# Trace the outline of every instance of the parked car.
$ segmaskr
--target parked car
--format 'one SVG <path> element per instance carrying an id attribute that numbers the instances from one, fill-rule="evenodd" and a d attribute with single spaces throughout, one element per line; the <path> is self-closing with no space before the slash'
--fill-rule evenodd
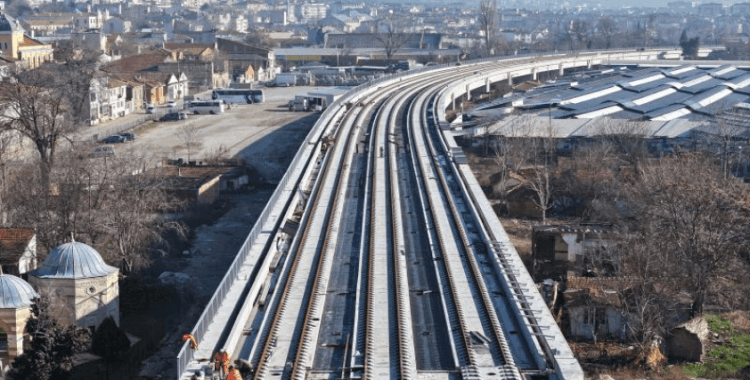
<path id="1" fill-rule="evenodd" d="M 129 141 L 133 141 L 135 138 L 135 134 L 130 132 L 125 132 L 127 133 L 121 133 L 120 136 L 122 136 L 126 142 Z"/>
<path id="2" fill-rule="evenodd" d="M 180 120 L 180 116 L 179 113 L 175 112 L 171 112 L 166 114 L 165 114 L 158 120 L 161 121 L 176 121 Z"/>
<path id="3" fill-rule="evenodd" d="M 91 158 L 110 157 L 115 155 L 114 148 L 110 146 L 100 146 L 90 150 L 88 156 Z"/>
<path id="4" fill-rule="evenodd" d="M 146 112 L 147 114 L 151 114 L 155 113 L 155 107 L 152 105 L 147 105 L 146 108 Z"/>
<path id="5" fill-rule="evenodd" d="M 173 100 L 169 100 L 167 104 L 167 105 L 169 108 L 173 108 L 176 107 L 176 102 Z"/>
<path id="6" fill-rule="evenodd" d="M 126 138 L 121 135 L 115 134 L 117 135 L 111 135 L 104 139 L 103 142 L 108 144 L 121 143 L 126 141 Z"/>
<path id="7" fill-rule="evenodd" d="M 180 120 L 184 120 L 188 118 L 187 113 L 183 112 L 180 112 L 178 113 L 179 117 Z"/>

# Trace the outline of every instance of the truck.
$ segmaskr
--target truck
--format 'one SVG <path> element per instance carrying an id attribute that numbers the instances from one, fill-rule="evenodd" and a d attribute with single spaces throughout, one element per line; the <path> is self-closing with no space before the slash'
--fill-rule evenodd
<path id="1" fill-rule="evenodd" d="M 277 75 L 274 81 L 274 85 L 278 87 L 288 87 L 295 86 L 303 81 L 300 78 L 302 74 L 298 73 L 284 73 Z"/>
<path id="2" fill-rule="evenodd" d="M 309 111 L 310 109 L 309 103 L 307 99 L 304 95 L 297 95 L 294 99 L 289 102 L 288 106 L 290 111 L 296 112 L 299 111 Z"/>
<path id="3" fill-rule="evenodd" d="M 330 90 L 324 90 L 309 92 L 305 96 L 309 104 L 309 107 L 317 111 L 321 111 L 325 109 L 339 98 L 345 94 L 349 90 L 342 90 L 332 89 Z"/>

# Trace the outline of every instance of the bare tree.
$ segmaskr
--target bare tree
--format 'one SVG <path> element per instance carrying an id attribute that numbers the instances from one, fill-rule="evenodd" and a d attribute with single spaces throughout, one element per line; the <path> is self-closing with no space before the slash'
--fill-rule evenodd
<path id="1" fill-rule="evenodd" d="M 613 47 L 613 39 L 616 34 L 618 29 L 617 24 L 614 20 L 608 17 L 601 17 L 598 22 L 598 28 L 601 35 L 605 42 L 604 46 L 607 50 Z"/>
<path id="2" fill-rule="evenodd" d="M 531 174 L 527 179 L 530 189 L 533 190 L 536 196 L 533 200 L 542 213 L 542 223 L 546 223 L 547 211 L 552 207 L 552 197 L 554 189 L 553 185 L 555 166 L 554 168 L 555 136 L 555 129 L 551 121 L 547 127 L 539 126 L 539 130 L 545 131 L 539 136 L 533 138 L 531 158 Z"/>
<path id="3" fill-rule="evenodd" d="M 589 29 L 589 25 L 587 21 L 581 20 L 573 20 L 570 27 L 570 32 L 577 42 L 578 47 L 584 46 L 584 41 L 588 40 Z"/>
<path id="4" fill-rule="evenodd" d="M 507 184 L 513 175 L 518 175 L 522 168 L 526 166 L 529 160 L 533 144 L 532 136 L 534 125 L 530 118 L 515 117 L 510 120 L 502 124 L 502 128 L 496 133 L 495 156 L 495 161 L 498 167 L 500 177 L 498 183 L 501 189 L 496 189 L 496 192 L 504 199 L 508 189 Z"/>
<path id="5" fill-rule="evenodd" d="M 389 60 L 402 48 L 405 42 L 405 35 L 401 31 L 392 18 L 386 18 L 382 20 L 383 22 L 383 30 L 375 34 L 375 38 L 382 46 L 385 51 L 386 57 Z"/>
<path id="6" fill-rule="evenodd" d="M 191 154 L 201 147 L 202 143 L 198 128 L 192 124 L 183 124 L 179 129 L 177 133 L 177 138 L 183 145 L 187 150 L 188 158 L 188 162 L 191 161 Z"/>
<path id="7" fill-rule="evenodd" d="M 62 86 L 48 86 L 57 80 L 44 72 L 37 70 L 15 78 L 11 81 L 0 82 L 0 100 L 6 103 L 11 110 L 0 116 L 0 129 L 16 131 L 33 142 L 39 155 L 39 166 L 42 184 L 47 184 L 47 189 L 43 188 L 45 196 L 49 193 L 50 175 L 55 157 L 55 151 L 59 141 L 76 128 L 69 113 L 69 105 L 66 101 L 66 92 Z"/>
<path id="8" fill-rule="evenodd" d="M 169 196 L 164 189 L 165 184 L 164 179 L 155 176 L 143 174 L 119 178 L 118 183 L 112 185 L 112 190 L 107 194 L 106 205 L 106 213 L 97 219 L 96 226 L 105 234 L 97 245 L 101 247 L 102 254 L 112 263 L 117 263 L 126 274 L 144 267 L 150 262 L 150 254 L 151 244 L 163 242 L 164 233 L 168 230 L 176 231 L 180 236 L 185 237 L 185 227 L 180 222 L 162 217 L 159 213 L 173 209 L 178 205 L 177 200 Z"/>
<path id="9" fill-rule="evenodd" d="M 668 157 L 644 166 L 640 171 L 640 180 L 630 188 L 629 206 L 638 223 L 637 227 L 641 234 L 648 237 L 653 231 L 653 238 L 648 241 L 653 253 L 663 257 L 670 263 L 667 277 L 678 281 L 677 286 L 690 293 L 693 301 L 692 309 L 693 315 L 700 315 L 703 311 L 711 285 L 719 276 L 740 268 L 737 264 L 739 253 L 746 250 L 746 237 L 749 219 L 748 200 L 750 196 L 745 185 L 733 178 L 725 178 L 720 168 L 713 164 L 711 160 L 700 154 L 690 154 L 676 157 Z"/>
<path id="10" fill-rule="evenodd" d="M 478 19 L 483 36 L 485 44 L 486 55 L 488 56 L 492 55 L 496 44 L 495 35 L 497 27 L 498 12 L 496 0 L 481 0 L 479 10 Z"/>
<path id="11" fill-rule="evenodd" d="M 63 64 L 50 63 L 38 69 L 13 74 L 9 80 L 0 82 L 0 103 L 5 103 L 7 111 L 0 115 L 0 131 L 7 130 L 15 131 L 33 143 L 39 155 L 39 166 L 45 198 L 49 193 L 50 175 L 55 159 L 55 153 L 59 142 L 64 139 L 88 118 L 82 115 L 83 104 L 89 100 L 89 92 L 92 76 L 97 64 L 88 54 L 82 53 L 76 56 L 67 56 Z"/>

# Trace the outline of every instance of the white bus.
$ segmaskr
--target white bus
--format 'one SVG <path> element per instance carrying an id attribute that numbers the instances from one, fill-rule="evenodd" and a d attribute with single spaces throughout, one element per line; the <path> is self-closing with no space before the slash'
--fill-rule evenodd
<path id="1" fill-rule="evenodd" d="M 217 100 L 222 100 L 226 103 L 239 104 L 248 104 L 263 103 L 265 100 L 264 92 L 260 89 L 217 89 L 212 92 L 212 99 Z"/>
<path id="2" fill-rule="evenodd" d="M 224 103 L 220 100 L 208 100 L 204 101 L 193 101 L 188 104 L 188 113 L 199 114 L 205 113 L 208 114 L 220 114 L 224 112 Z"/>

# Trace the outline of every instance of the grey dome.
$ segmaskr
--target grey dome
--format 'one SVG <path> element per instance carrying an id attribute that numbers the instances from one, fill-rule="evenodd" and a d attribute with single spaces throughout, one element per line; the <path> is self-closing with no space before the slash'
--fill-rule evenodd
<path id="1" fill-rule="evenodd" d="M 30 284 L 22 279 L 12 275 L 0 275 L 0 309 L 11 308 L 17 309 L 30 306 L 32 304 L 32 300 L 38 296 Z"/>
<path id="2" fill-rule="evenodd" d="M 0 32 L 16 32 L 23 31 L 23 29 L 17 21 L 13 18 L 4 13 L 0 12 Z"/>
<path id="3" fill-rule="evenodd" d="M 85 244 L 77 242 L 72 242 L 60 245 L 51 251 L 42 265 L 34 271 L 29 272 L 30 275 L 39 278 L 67 278 L 72 279 L 102 277 L 116 272 L 117 268 L 107 265 L 97 251 L 91 247 Z"/>

